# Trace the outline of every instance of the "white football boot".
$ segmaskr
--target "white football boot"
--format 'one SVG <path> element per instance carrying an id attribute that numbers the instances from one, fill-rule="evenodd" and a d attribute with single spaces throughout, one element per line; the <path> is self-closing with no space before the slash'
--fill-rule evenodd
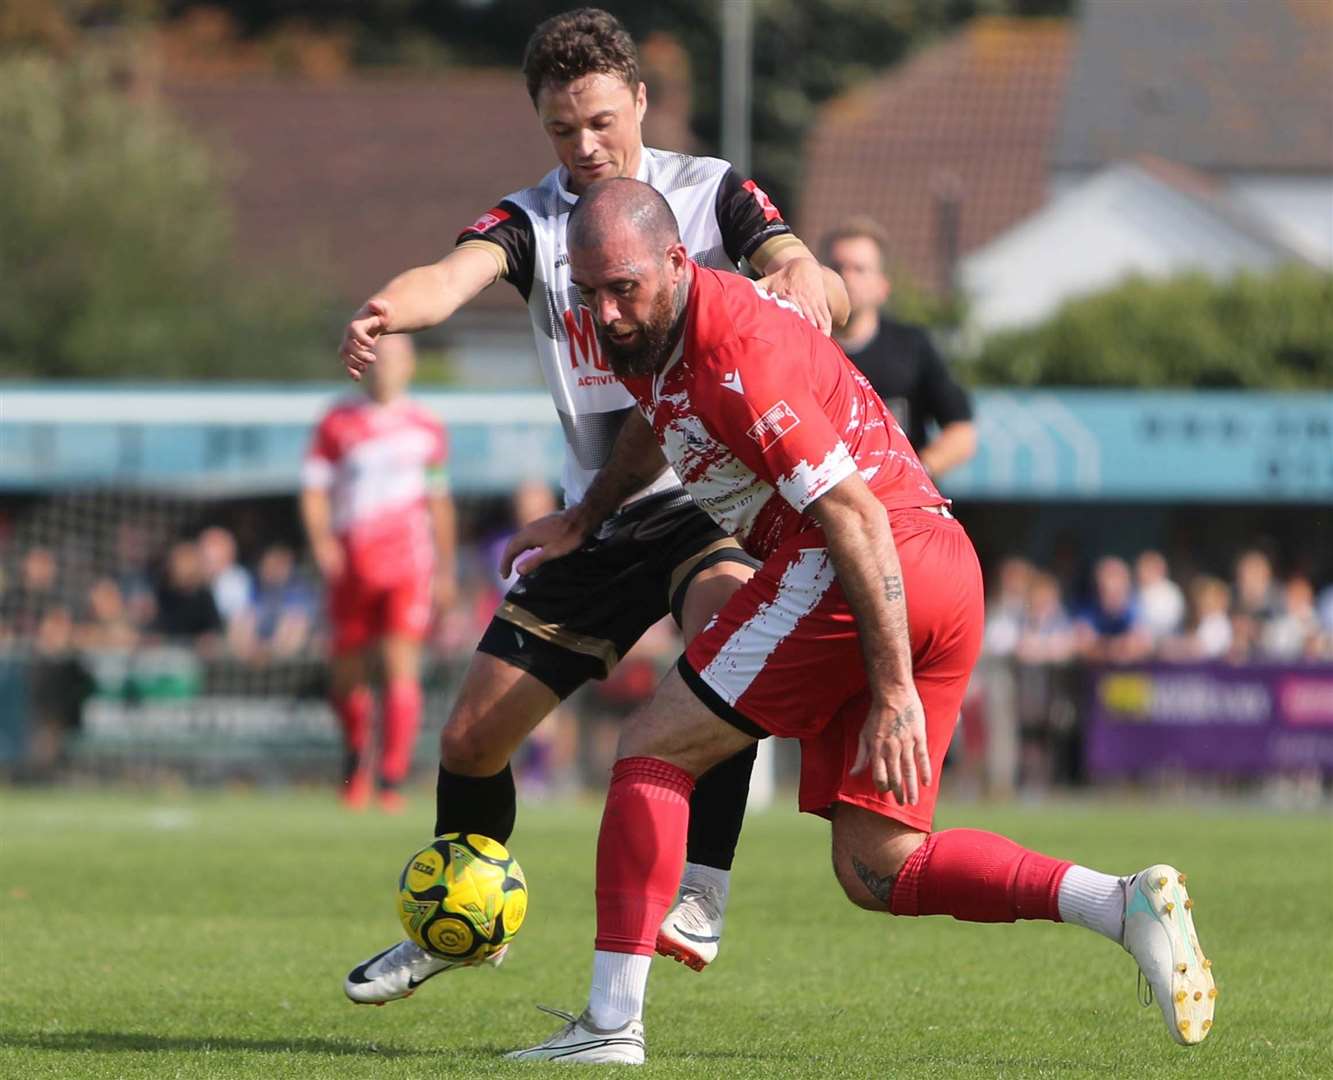
<path id="1" fill-rule="evenodd" d="M 1124 880 L 1126 907 L 1122 945 L 1135 959 L 1151 991 L 1144 1004 L 1156 997 L 1171 1037 L 1184 1046 L 1200 1043 L 1212 1028 L 1216 994 L 1211 960 L 1205 957 L 1197 938 L 1192 915 L 1193 902 L 1185 888 L 1186 876 L 1167 864 L 1156 864 Z"/>
<path id="2" fill-rule="evenodd" d="M 566 1063 L 641 1065 L 645 1059 L 644 1027 L 641 1020 L 632 1020 L 619 1029 L 601 1029 L 593 1025 L 586 1011 L 579 1017 L 543 1006 L 538 1008 L 565 1021 L 564 1026 L 551 1037 L 538 1045 L 506 1053 L 505 1057 L 512 1060 L 537 1061 L 552 1061 Z"/>
<path id="3" fill-rule="evenodd" d="M 484 959 L 461 963 L 438 958 L 428 953 L 410 940 L 405 939 L 396 945 L 377 954 L 355 968 L 348 974 L 344 982 L 345 995 L 354 1003 L 382 1005 L 390 1001 L 409 997 L 427 980 L 447 970 L 484 964 L 499 967 L 508 949 L 507 945 Z"/>
<path id="4" fill-rule="evenodd" d="M 715 891 L 700 883 L 693 883 L 687 878 L 682 881 L 676 903 L 667 914 L 656 937 L 655 950 L 658 954 L 677 960 L 695 971 L 701 971 L 717 957 L 724 919 L 724 901 Z"/>

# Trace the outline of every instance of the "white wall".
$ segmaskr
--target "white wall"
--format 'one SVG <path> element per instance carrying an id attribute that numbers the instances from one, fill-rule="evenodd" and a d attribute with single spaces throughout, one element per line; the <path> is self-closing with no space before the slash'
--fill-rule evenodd
<path id="1" fill-rule="evenodd" d="M 1116 165 L 1069 189 L 1038 212 L 960 262 L 960 278 L 971 303 L 971 316 L 975 329 L 984 332 L 1043 321 L 1066 299 L 1106 289 L 1133 274 L 1159 278 L 1199 269 L 1222 278 L 1242 269 L 1268 270 L 1282 260 L 1279 250 L 1227 222 L 1204 206 L 1127 163 Z"/>
<path id="2" fill-rule="evenodd" d="M 1286 176 L 1274 174 L 1238 174 L 1227 177 L 1227 190 L 1237 204 L 1261 219 L 1287 243 L 1313 262 L 1327 269 L 1333 269 L 1333 174 L 1322 176 Z"/>

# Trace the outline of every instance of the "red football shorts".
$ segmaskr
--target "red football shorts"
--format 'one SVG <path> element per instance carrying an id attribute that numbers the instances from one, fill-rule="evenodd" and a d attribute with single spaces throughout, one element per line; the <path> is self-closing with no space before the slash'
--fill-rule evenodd
<path id="1" fill-rule="evenodd" d="M 421 640 L 426 636 L 431 614 L 431 578 L 427 575 L 416 575 L 395 583 L 370 583 L 353 573 L 346 573 L 329 589 L 329 611 L 333 634 L 333 650 L 336 656 L 358 651 L 384 636 L 401 636 Z"/>
<path id="2" fill-rule="evenodd" d="M 931 828 L 942 766 L 981 644 L 983 625 L 983 577 L 969 538 L 957 520 L 917 509 L 890 511 L 891 525 L 904 576 L 915 686 L 923 704 L 933 779 L 915 806 L 900 805 L 892 794 L 875 790 L 870 768 L 850 777 L 869 700 L 863 660 L 854 617 L 838 583 L 822 534 L 812 530 L 792 539 L 767 560 L 755 576 L 729 599 L 712 623 L 689 644 L 680 668 L 689 685 L 722 717 L 753 736 L 767 734 L 801 739 L 800 810 L 828 817 L 836 803 L 853 803 L 927 832 Z"/>

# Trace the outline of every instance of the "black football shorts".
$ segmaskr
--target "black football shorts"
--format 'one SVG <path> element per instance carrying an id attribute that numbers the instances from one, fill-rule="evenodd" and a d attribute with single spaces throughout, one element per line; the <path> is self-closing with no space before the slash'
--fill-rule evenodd
<path id="1" fill-rule="evenodd" d="M 533 675 L 563 699 L 589 679 L 604 679 L 646 630 L 669 612 L 679 624 L 685 593 L 694 575 L 723 561 L 733 561 L 757 568 L 759 564 L 700 510 L 681 488 L 640 499 L 611 517 L 582 547 L 520 579 L 503 600 L 477 648 Z"/>

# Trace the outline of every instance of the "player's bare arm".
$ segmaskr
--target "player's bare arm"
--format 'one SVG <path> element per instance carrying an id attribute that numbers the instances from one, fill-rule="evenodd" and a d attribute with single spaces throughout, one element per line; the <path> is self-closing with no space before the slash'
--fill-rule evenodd
<path id="1" fill-rule="evenodd" d="M 532 552 L 519 563 L 519 573 L 530 573 L 542 564 L 576 550 L 592 532 L 628 498 L 655 481 L 668 466 L 649 423 L 638 410 L 632 410 L 622 425 L 607 462 L 592 481 L 582 501 L 562 511 L 536 520 L 518 531 L 506 546 L 501 559 L 501 574 L 508 576 L 517 557 L 524 552 Z"/>
<path id="2" fill-rule="evenodd" d="M 302 518 L 315 562 L 323 578 L 327 581 L 334 581 L 341 577 L 344 567 L 344 558 L 342 546 L 333 531 L 330 499 L 327 491 L 321 488 L 306 488 L 301 492 L 300 505 Z"/>
<path id="3" fill-rule="evenodd" d="M 958 420 L 943 426 L 934 440 L 920 451 L 919 458 L 923 466 L 932 477 L 937 477 L 970 460 L 976 452 L 977 438 L 975 423 L 970 420 Z"/>
<path id="4" fill-rule="evenodd" d="M 912 679 L 911 647 L 903 577 L 887 512 L 858 474 L 851 475 L 813 503 L 808 510 L 823 528 L 837 577 L 855 617 L 866 668 L 871 704 L 861 735 L 853 776 L 869 766 L 878 790 L 891 790 L 901 803 L 917 804 L 920 786 L 932 781 L 926 742 L 924 712 Z"/>
<path id="5" fill-rule="evenodd" d="M 436 263 L 410 269 L 398 275 L 361 306 L 345 328 L 339 356 L 349 376 L 358 381 L 375 359 L 374 342 L 381 334 L 419 331 L 442 323 L 500 277 L 504 264 L 503 254 L 495 245 L 476 242 L 460 246 Z"/>
<path id="6" fill-rule="evenodd" d="M 845 285 L 837 273 L 819 263 L 802 241 L 789 235 L 776 238 L 756 251 L 750 262 L 762 276 L 759 284 L 767 291 L 796 305 L 807 319 L 827 335 L 836 327 L 844 326 L 849 315 L 850 307 Z"/>
<path id="7" fill-rule="evenodd" d="M 457 595 L 457 566 L 456 553 L 457 543 L 456 510 L 452 497 L 446 493 L 437 493 L 428 496 L 428 506 L 433 532 L 435 556 L 433 592 L 434 603 L 442 611 L 452 607 Z"/>

